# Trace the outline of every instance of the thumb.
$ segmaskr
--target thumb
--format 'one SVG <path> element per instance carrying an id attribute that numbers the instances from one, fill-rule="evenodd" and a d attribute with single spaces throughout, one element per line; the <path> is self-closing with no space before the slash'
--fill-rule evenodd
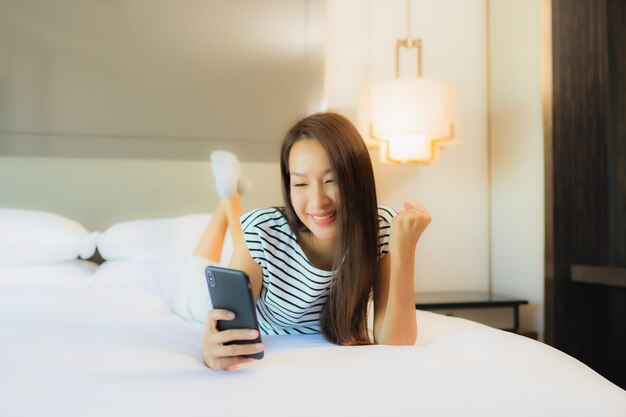
<path id="1" fill-rule="evenodd" d="M 405 200 L 404 205 L 405 210 L 408 210 L 414 208 L 414 205 L 411 203 L 407 201 L 406 202 Z"/>

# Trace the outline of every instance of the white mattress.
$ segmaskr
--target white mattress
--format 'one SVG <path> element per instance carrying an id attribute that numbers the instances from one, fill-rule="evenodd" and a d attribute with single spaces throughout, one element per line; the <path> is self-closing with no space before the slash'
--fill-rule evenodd
<path id="1" fill-rule="evenodd" d="M 175 268 L 149 279 L 149 270 L 168 270 L 152 265 L 143 270 L 136 265 L 124 273 L 124 265 L 117 264 L 112 275 L 102 273 L 67 286 L 59 276 L 56 283 L 13 285 L 17 278 L 6 271 L 0 275 L 0 417 L 27 416 L 421 416 L 626 416 L 626 392 L 574 359 L 542 343 L 457 318 L 417 311 L 419 334 L 417 346 L 405 347 L 378 346 L 342 347 L 329 344 L 320 336 L 281 336 L 265 338 L 266 357 L 233 372 L 214 372 L 203 366 L 201 348 L 201 328 L 170 313 L 167 294 L 176 278 Z"/>

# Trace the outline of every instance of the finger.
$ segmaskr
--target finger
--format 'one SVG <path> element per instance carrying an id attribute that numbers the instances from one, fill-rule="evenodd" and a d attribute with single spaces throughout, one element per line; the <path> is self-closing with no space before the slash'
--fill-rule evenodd
<path id="1" fill-rule="evenodd" d="M 232 329 L 219 332 L 215 335 L 215 343 L 223 344 L 228 342 L 240 340 L 254 340 L 259 337 L 258 331 L 254 329 Z"/>
<path id="2" fill-rule="evenodd" d="M 228 371 L 233 371 L 237 369 L 240 365 L 246 364 L 252 362 L 253 362 L 257 359 L 249 358 L 242 358 L 242 362 L 235 364 L 231 365 L 227 368 L 225 369 Z"/>
<path id="3" fill-rule="evenodd" d="M 251 355 L 263 352 L 264 348 L 263 343 L 253 343 L 249 344 L 238 344 L 224 345 L 220 346 L 215 349 L 215 355 L 220 358 L 233 357 L 239 357 L 247 355 Z"/>
<path id="4" fill-rule="evenodd" d="M 235 318 L 235 314 L 231 311 L 220 309 L 216 309 L 209 311 L 207 318 L 206 328 L 205 326 L 206 331 L 217 331 L 217 321 L 222 320 L 232 320 Z"/>
<path id="5" fill-rule="evenodd" d="M 404 206 L 405 210 L 409 210 L 415 207 L 413 204 L 407 201 L 404 201 Z"/>
<path id="6" fill-rule="evenodd" d="M 234 370 L 237 366 L 248 362 L 250 358 L 240 357 L 227 357 L 225 358 L 215 358 L 209 361 L 205 361 L 205 365 L 215 371 Z"/>

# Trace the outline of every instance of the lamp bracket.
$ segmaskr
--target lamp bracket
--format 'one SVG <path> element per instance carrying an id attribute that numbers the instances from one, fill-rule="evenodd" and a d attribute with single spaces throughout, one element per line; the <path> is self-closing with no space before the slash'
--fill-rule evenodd
<path id="1" fill-rule="evenodd" d="M 400 164 L 417 163 L 429 165 L 437 160 L 438 154 L 440 147 L 456 142 L 455 135 L 455 125 L 451 123 L 450 127 L 449 136 L 434 138 L 430 140 L 431 153 L 431 157 L 427 159 L 415 160 L 397 160 L 392 158 L 390 154 L 389 141 L 376 135 L 374 124 L 369 124 L 369 134 L 370 138 L 379 143 L 387 142 L 383 150 L 384 162 L 390 164 Z"/>
<path id="2" fill-rule="evenodd" d="M 410 49 L 415 48 L 417 53 L 417 75 L 420 79 L 422 76 L 422 39 L 413 39 L 407 38 L 405 39 L 397 40 L 396 47 L 396 78 L 399 78 L 400 70 L 400 64 L 399 66 L 400 58 L 400 49 L 403 48 Z"/>

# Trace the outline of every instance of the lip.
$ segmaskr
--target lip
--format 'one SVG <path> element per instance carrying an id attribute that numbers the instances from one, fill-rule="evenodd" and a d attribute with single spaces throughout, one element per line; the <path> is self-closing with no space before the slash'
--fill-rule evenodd
<path id="1" fill-rule="evenodd" d="M 309 213 L 308 215 L 313 223 L 319 226 L 325 226 L 331 224 L 336 220 L 337 216 L 336 211 L 332 210 L 328 211 L 319 213 Z"/>

